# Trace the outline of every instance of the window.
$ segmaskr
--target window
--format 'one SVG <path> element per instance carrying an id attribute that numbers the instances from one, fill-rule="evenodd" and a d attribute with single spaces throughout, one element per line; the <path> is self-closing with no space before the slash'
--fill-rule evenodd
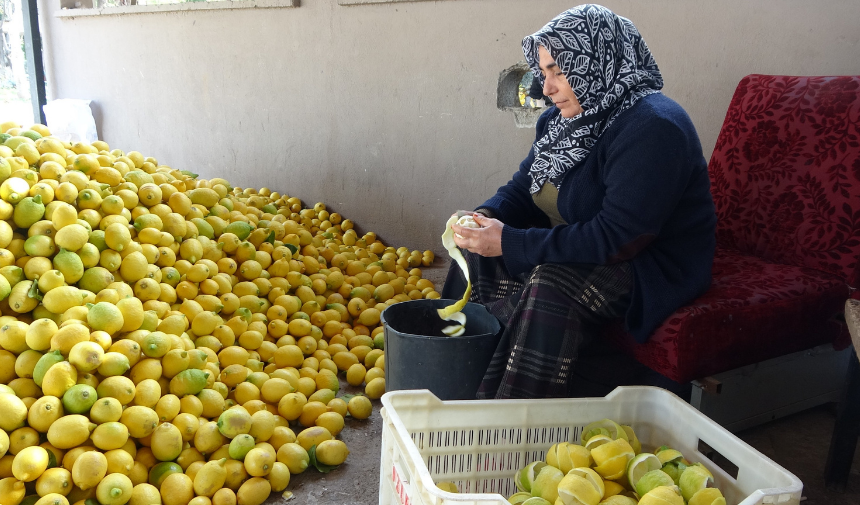
<path id="1" fill-rule="evenodd" d="M 61 10 L 56 13 L 57 17 L 66 18 L 85 16 L 136 14 L 155 12 L 224 9 L 259 8 L 272 8 L 295 7 L 299 6 L 299 0 L 61 0 Z"/>
<path id="2" fill-rule="evenodd" d="M 536 100 L 528 96 L 534 79 L 534 74 L 525 62 L 521 62 L 502 71 L 499 77 L 497 93 L 497 109 L 513 113 L 516 126 L 523 128 L 531 128 L 535 126 L 538 118 L 547 104 L 542 100 Z"/>

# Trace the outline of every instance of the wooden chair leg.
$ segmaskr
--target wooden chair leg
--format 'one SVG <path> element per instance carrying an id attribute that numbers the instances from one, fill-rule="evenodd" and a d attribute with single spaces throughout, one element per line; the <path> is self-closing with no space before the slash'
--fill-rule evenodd
<path id="1" fill-rule="evenodd" d="M 841 492 L 845 490 L 860 432 L 860 366 L 857 356 L 852 356 L 848 368 L 846 388 L 841 401 L 837 409 L 837 415 L 825 468 L 825 485 L 828 490 Z"/>

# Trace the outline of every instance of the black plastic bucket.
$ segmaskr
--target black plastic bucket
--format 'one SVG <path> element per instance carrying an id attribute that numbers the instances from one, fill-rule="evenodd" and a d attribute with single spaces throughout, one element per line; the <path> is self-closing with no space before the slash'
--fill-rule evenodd
<path id="1" fill-rule="evenodd" d="M 436 311 L 457 301 L 420 299 L 395 304 L 388 307 L 380 314 L 384 327 L 385 353 L 385 378 L 387 391 L 415 389 L 428 389 L 442 400 L 475 400 L 476 393 L 498 343 L 501 326 L 498 320 L 482 305 L 468 302 L 462 311 L 466 316 L 465 335 L 457 337 L 442 336 L 441 328 L 457 323 L 440 319 Z"/>

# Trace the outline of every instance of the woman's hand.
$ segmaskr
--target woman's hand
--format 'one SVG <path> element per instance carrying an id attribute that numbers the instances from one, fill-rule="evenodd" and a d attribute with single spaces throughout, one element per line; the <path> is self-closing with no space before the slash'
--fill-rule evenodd
<path id="1" fill-rule="evenodd" d="M 474 213 L 473 217 L 475 221 L 482 228 L 467 228 L 456 225 L 451 225 L 454 232 L 454 242 L 460 248 L 485 257 L 496 257 L 502 255 L 501 238 L 504 225 L 501 221 L 483 216 L 482 214 Z"/>

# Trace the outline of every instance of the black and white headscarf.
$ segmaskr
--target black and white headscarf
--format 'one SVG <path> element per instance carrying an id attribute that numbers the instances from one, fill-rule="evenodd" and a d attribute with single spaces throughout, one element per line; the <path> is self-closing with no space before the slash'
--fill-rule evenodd
<path id="1" fill-rule="evenodd" d="M 588 4 L 572 8 L 556 17 L 539 31 L 523 39 L 523 50 L 528 64 L 542 84 L 544 79 L 539 66 L 538 47 L 544 46 L 567 78 L 584 111 L 573 118 L 565 118 L 559 115 L 549 122 L 547 134 L 534 143 L 535 159 L 530 170 L 532 181 L 531 194 L 538 193 L 547 180 L 558 189 L 565 174 L 585 160 L 599 137 L 620 113 L 634 105 L 641 97 L 659 92 L 663 84 L 662 76 L 648 47 L 632 22 L 599 5 Z"/>

